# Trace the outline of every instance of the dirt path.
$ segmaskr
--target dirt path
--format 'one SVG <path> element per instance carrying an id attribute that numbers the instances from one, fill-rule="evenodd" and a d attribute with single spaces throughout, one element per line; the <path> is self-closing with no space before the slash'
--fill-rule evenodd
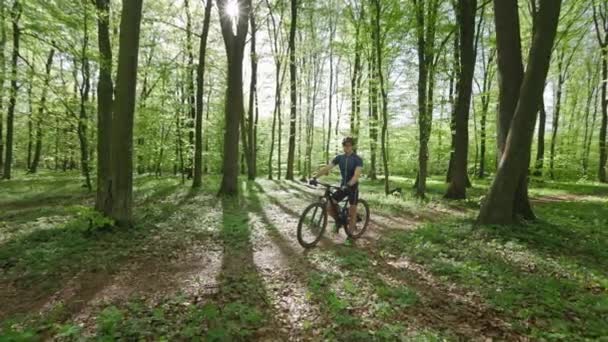
<path id="1" fill-rule="evenodd" d="M 319 192 L 298 185 L 260 180 L 241 204 L 242 221 L 247 230 L 226 230 L 232 223 L 221 222 L 221 204 L 194 197 L 183 203 L 186 213 L 177 211 L 170 224 L 208 231 L 211 238 L 191 242 L 186 249 L 175 251 L 175 257 L 157 256 L 134 257 L 115 274 L 77 275 L 42 305 L 42 312 L 59 303 L 67 303 L 71 313 L 71 320 L 93 335 L 96 327 L 95 317 L 106 305 L 122 303 L 132 298 L 141 298 L 152 307 L 166 298 L 180 294 L 193 304 L 212 300 L 224 303 L 233 300 L 253 300 L 225 290 L 246 281 L 253 281 L 260 291 L 261 305 L 273 318 L 256 336 L 263 340 L 323 340 L 338 314 L 356 319 L 356 326 L 363 331 L 375 331 L 391 324 L 405 327 L 405 334 L 412 337 L 427 333 L 459 339 L 484 341 L 488 339 L 511 340 L 525 340 L 512 329 L 501 314 L 491 309 L 478 294 L 434 278 L 423 266 L 404 258 L 383 254 L 378 247 L 378 241 L 387 231 L 415 229 L 422 222 L 433 217 L 390 217 L 373 214 L 371 224 L 364 237 L 351 247 L 345 246 L 345 234 L 335 235 L 329 232 L 317 248 L 307 252 L 297 244 L 295 234 L 299 213 Z M 394 289 L 408 289 L 416 299 L 414 303 L 384 315 L 378 307 L 382 303 L 377 292 L 377 286 Z M 237 248 L 226 244 L 226 236 L 242 240 Z M 363 270 L 349 259 L 353 254 L 363 261 Z M 151 239 L 147 248 L 153 249 L 162 237 Z M 449 215 L 449 209 L 437 209 L 437 216 Z M 326 297 L 336 298 L 337 304 L 346 303 L 346 307 L 327 302 Z M 321 279 L 321 287 L 315 284 Z"/>

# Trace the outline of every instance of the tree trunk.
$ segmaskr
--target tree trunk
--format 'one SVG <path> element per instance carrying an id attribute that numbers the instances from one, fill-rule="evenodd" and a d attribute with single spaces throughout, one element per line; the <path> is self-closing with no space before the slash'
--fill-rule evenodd
<path id="1" fill-rule="evenodd" d="M 550 163 L 549 170 L 551 179 L 555 179 L 554 170 L 554 163 L 556 143 L 557 136 L 561 111 L 561 101 L 563 89 L 563 85 L 565 81 L 565 74 L 563 64 L 564 55 L 563 52 L 558 54 L 558 81 L 556 97 L 556 103 L 554 111 L 552 127 L 552 133 L 550 149 Z"/>
<path id="2" fill-rule="evenodd" d="M 544 98 L 541 98 L 539 109 L 539 118 L 537 142 L 537 152 L 535 165 L 535 169 L 534 176 L 542 176 L 543 169 L 544 165 L 545 141 L 546 119 L 546 110 L 544 100 Z"/>
<path id="3" fill-rule="evenodd" d="M 524 75 L 521 48 L 521 40 L 518 29 L 513 29 L 519 27 L 519 18 L 517 9 L 517 5 L 513 0 L 498 2 L 494 0 L 495 10 L 504 14 L 499 17 L 495 16 L 495 20 L 496 32 L 499 28 L 501 32 L 496 34 L 501 46 L 503 47 L 503 51 L 498 53 L 497 63 L 500 75 L 504 75 L 499 78 L 499 94 L 498 117 L 496 121 L 497 127 L 497 164 L 502 157 L 512 119 L 519 99 L 520 89 Z M 527 192 L 527 174 L 521 176 L 519 180 L 520 184 L 514 200 L 521 204 L 516 209 L 515 215 L 519 214 L 529 219 L 533 219 L 534 215 L 531 209 Z M 517 212 L 518 208 L 521 208 L 521 212 Z"/>
<path id="4" fill-rule="evenodd" d="M 199 62 L 197 68 L 196 91 L 196 112 L 195 135 L 194 163 L 193 188 L 201 187 L 202 183 L 202 146 L 203 140 L 202 133 L 203 99 L 204 73 L 205 69 L 206 47 L 210 23 L 210 19 L 212 0 L 207 0 L 206 4 L 199 50 Z"/>
<path id="5" fill-rule="evenodd" d="M 593 135 L 595 128 L 596 124 L 599 105 L 599 94 L 596 90 L 594 102 L 593 108 L 594 107 L 592 120 L 591 124 L 589 128 L 589 135 L 586 140 L 584 148 L 585 150 L 583 157 L 583 170 L 585 175 L 587 175 L 589 162 L 589 156 L 591 148 L 591 144 L 593 139 Z"/>
<path id="6" fill-rule="evenodd" d="M 538 109 L 549 67 L 561 6 L 561 0 L 541 0 L 537 19 L 539 24 L 535 31 L 529 57 L 529 63 L 519 92 L 512 93 L 511 97 L 506 97 L 504 91 L 508 90 L 507 85 L 513 84 L 518 77 L 516 73 L 506 73 L 513 70 L 506 68 L 510 62 L 512 67 L 518 65 L 517 60 L 504 60 L 508 55 L 519 51 L 508 49 L 510 43 L 519 46 L 519 24 L 516 1 L 494 0 L 495 14 L 501 93 L 500 110 L 515 107 L 514 114 L 510 114 L 512 121 L 506 130 L 508 138 L 503 142 L 499 140 L 499 146 L 503 147 L 498 171 L 480 211 L 478 222 L 482 224 L 509 224 L 514 222 L 516 214 L 531 210 L 530 206 L 521 202 L 521 198 L 527 198 L 527 176 L 530 157 L 530 149 L 533 137 Z M 503 116 L 509 113 L 501 111 L 499 120 L 502 126 L 507 123 Z M 517 102 L 514 107 L 511 102 Z"/>
<path id="7" fill-rule="evenodd" d="M 41 155 L 44 120 L 44 115 L 46 107 L 46 102 L 49 84 L 50 83 L 51 71 L 52 64 L 55 52 L 56 51 L 51 47 L 47 60 L 45 67 L 45 75 L 41 98 L 38 110 L 38 116 L 36 120 L 36 140 L 33 159 L 29 169 L 29 173 L 36 173 L 37 171 Z"/>
<path id="8" fill-rule="evenodd" d="M 454 52 L 453 71 L 450 80 L 450 96 L 451 109 L 450 122 L 451 144 L 450 155 L 447 172 L 446 181 L 449 184 L 451 181 L 454 159 L 456 139 L 456 100 L 454 99 L 454 95 L 458 96 L 458 83 L 461 77 L 461 62 L 459 42 L 460 42 L 460 32 L 457 31 L 454 38 L 454 47 L 453 45 Z"/>
<path id="9" fill-rule="evenodd" d="M 97 129 L 98 133 L 97 148 L 97 190 L 95 206 L 96 210 L 107 215 L 111 214 L 111 150 L 112 128 L 113 83 L 112 80 L 112 49 L 110 40 L 109 23 L 109 8 L 110 0 L 95 0 L 98 13 L 97 21 L 98 27 L 98 43 L 100 56 L 99 75 L 97 91 Z"/>
<path id="10" fill-rule="evenodd" d="M 377 154 L 377 145 L 378 135 L 377 131 L 378 123 L 378 105 L 377 74 L 376 55 L 375 51 L 370 52 L 369 71 L 369 124 L 370 146 L 370 169 L 368 175 L 371 180 L 377 180 L 377 168 L 376 164 Z M 373 38 L 374 40 L 375 33 Z"/>
<path id="11" fill-rule="evenodd" d="M 196 97 L 194 83 L 194 61 L 193 48 L 191 14 L 189 4 L 189 0 L 184 0 L 186 15 L 186 48 L 188 61 L 187 74 L 187 87 L 186 87 L 188 94 L 187 98 L 188 100 L 188 155 L 187 178 L 190 179 L 193 177 L 195 144 L 195 132 L 196 110 Z"/>
<path id="12" fill-rule="evenodd" d="M 385 194 L 388 195 L 389 191 L 389 182 L 390 172 L 388 163 L 387 142 L 386 144 L 388 124 L 388 103 L 382 67 L 382 49 L 380 39 L 380 21 L 381 9 L 379 0 L 374 0 L 375 7 L 376 11 L 374 19 L 375 21 L 375 25 L 373 31 L 375 35 L 375 50 L 377 61 L 378 74 L 380 83 L 380 90 L 382 98 L 382 110 L 383 122 L 381 134 L 381 146 L 384 169 L 384 186 Z"/>
<path id="13" fill-rule="evenodd" d="M 291 17 L 289 41 L 290 61 L 290 124 L 289 137 L 288 154 L 286 180 L 294 180 L 294 165 L 295 147 L 297 102 L 297 88 L 296 81 L 297 79 L 295 41 L 297 22 L 297 0 L 291 0 Z"/>
<path id="14" fill-rule="evenodd" d="M 600 153 L 598 178 L 600 182 L 605 183 L 608 181 L 606 167 L 608 157 L 607 152 L 607 140 L 606 142 L 608 123 L 608 80 L 608 56 L 608 44 L 605 44 L 602 50 L 602 79 L 603 79 L 601 91 L 601 101 L 602 117 L 599 138 L 599 151 Z M 607 32 L 605 41 L 608 42 L 608 34 Z"/>
<path id="15" fill-rule="evenodd" d="M 329 88 L 328 117 L 327 138 L 325 148 L 325 164 L 329 164 L 330 159 L 329 152 L 330 145 L 331 141 L 332 125 L 332 115 L 333 93 L 334 70 L 333 59 L 333 42 L 335 34 L 335 25 L 332 19 L 330 17 L 330 23 L 329 54 L 329 65 L 330 69 L 329 82 Z"/>
<path id="16" fill-rule="evenodd" d="M 254 121 L 255 99 L 257 95 L 257 73 L 258 57 L 256 53 L 256 37 L 257 29 L 255 19 L 255 14 L 252 12 L 250 16 L 251 34 L 251 76 L 249 96 L 248 119 L 247 131 L 248 133 L 249 150 L 247 152 L 248 180 L 255 180 L 257 173 L 255 159 L 256 161 L 256 153 L 257 149 L 255 129 L 257 125 Z"/>
<path id="17" fill-rule="evenodd" d="M 433 63 L 435 31 L 435 22 L 439 3 L 435 0 L 430 1 L 428 9 L 428 22 L 425 21 L 425 5 L 424 1 L 418 0 L 414 0 L 416 11 L 416 25 L 418 45 L 418 59 L 419 63 L 418 72 L 418 94 L 419 128 L 419 145 L 418 158 L 419 168 L 416 183 L 416 196 L 421 198 L 425 197 L 428 168 L 429 151 L 428 144 L 430 137 L 432 121 L 432 113 L 433 105 L 432 100 L 434 77 L 434 68 Z"/>
<path id="18" fill-rule="evenodd" d="M 468 125 L 472 88 L 472 83 L 475 66 L 475 55 L 474 48 L 476 0 L 459 0 L 458 5 L 458 18 L 460 29 L 460 43 L 459 45 L 461 57 L 460 64 L 460 75 L 458 83 L 458 90 L 455 110 L 453 114 L 455 117 L 455 130 L 456 134 L 454 159 L 450 183 L 445 197 L 452 199 L 462 199 L 466 198 L 466 193 L 468 174 L 467 169 L 469 136 L 468 131 Z"/>
<path id="19" fill-rule="evenodd" d="M 82 82 L 79 89 L 80 99 L 80 104 L 79 119 L 77 129 L 80 144 L 81 160 L 81 171 L 84 178 L 84 185 L 90 192 L 92 188 L 90 179 L 89 162 L 89 147 L 87 134 L 88 126 L 88 117 L 86 107 L 89 101 L 90 89 L 90 65 L 88 57 L 88 11 L 85 3 L 84 10 L 84 19 L 83 17 L 84 31 L 81 61 L 81 76 Z"/>
<path id="20" fill-rule="evenodd" d="M 7 36 L 6 38 L 5 17 L 5 0 L 0 0 L 0 172 L 2 172 L 4 168 L 4 139 L 3 135 L 4 127 L 4 101 L 3 103 L 4 95 L 4 88 L 6 68 L 6 60 L 5 56 L 6 44 Z"/>
<path id="21" fill-rule="evenodd" d="M 123 3 L 120 27 L 119 50 L 116 87 L 116 94 L 113 111 L 111 154 L 111 191 L 110 198 L 112 202 L 112 209 L 110 217 L 120 226 L 132 226 L 133 156 L 133 127 L 136 91 L 141 16 L 143 0 L 132 0 Z"/>
<path id="22" fill-rule="evenodd" d="M 598 42 L 601 51 L 602 69 L 601 96 L 600 100 L 601 104 L 602 117 L 599 136 L 599 157 L 598 180 L 603 183 L 608 182 L 606 167 L 606 163 L 608 159 L 608 153 L 606 140 L 608 127 L 608 41 L 608 7 L 599 5 L 594 2 L 592 6 L 593 12 L 593 19 Z"/>
<path id="23" fill-rule="evenodd" d="M 28 81 L 27 91 L 28 103 L 28 133 L 27 156 L 26 165 L 25 169 L 28 170 L 30 168 L 33 155 L 32 153 L 33 151 L 33 128 L 34 114 L 32 94 L 33 90 L 34 76 L 36 74 L 36 70 L 32 67 L 30 71 L 30 77 Z"/>
<path id="24" fill-rule="evenodd" d="M 358 141 L 359 135 L 360 120 L 361 84 L 361 76 L 362 70 L 361 56 L 362 44 L 360 34 L 360 30 L 361 24 L 364 20 L 364 15 L 363 4 L 361 4 L 361 12 L 358 19 L 355 23 L 355 51 L 353 73 L 351 80 L 351 111 L 350 126 L 351 136 Z"/>
<path id="25" fill-rule="evenodd" d="M 238 3 L 240 11 L 238 18 L 231 18 L 226 12 L 226 0 L 219 0 L 218 5 L 220 16 L 221 28 L 226 50 L 228 66 L 227 77 L 227 87 L 225 103 L 225 116 L 224 149 L 223 176 L 221 186 L 219 191 L 219 195 L 231 196 L 238 194 L 238 164 L 239 148 L 238 144 L 239 136 L 239 126 L 241 117 L 243 117 L 244 108 L 242 86 L 242 71 L 243 67 L 242 63 L 244 52 L 245 39 L 247 35 L 249 20 L 249 15 L 251 8 L 251 0 L 239 0 Z M 233 20 L 237 20 L 236 33 L 233 33 Z"/>
<path id="26" fill-rule="evenodd" d="M 485 178 L 486 168 L 486 152 L 487 132 L 486 134 L 487 115 L 489 110 L 490 96 L 490 92 L 492 88 L 492 83 L 493 75 L 490 71 L 492 67 L 495 54 L 495 50 L 493 50 L 490 55 L 488 59 L 487 63 L 485 67 L 483 84 L 482 107 L 482 111 L 480 123 L 481 138 L 480 145 L 480 159 L 479 178 L 481 179 Z"/>
<path id="27" fill-rule="evenodd" d="M 21 16 L 22 7 L 19 0 L 14 0 L 13 7 L 11 13 L 12 26 L 13 30 L 13 48 L 11 64 L 12 69 L 11 74 L 11 83 L 9 103 L 7 118 L 6 149 L 5 162 L 4 166 L 3 179 L 11 179 L 13 146 L 14 122 L 14 115 L 16 103 L 16 98 L 18 94 L 17 74 L 19 51 L 19 46 L 21 30 L 19 26 L 19 20 Z"/>

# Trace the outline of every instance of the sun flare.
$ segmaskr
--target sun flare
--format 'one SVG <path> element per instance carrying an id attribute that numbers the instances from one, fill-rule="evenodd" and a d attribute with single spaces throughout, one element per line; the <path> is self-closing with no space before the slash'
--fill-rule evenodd
<path id="1" fill-rule="evenodd" d="M 235 19 L 238 18 L 239 14 L 239 7 L 238 0 L 228 0 L 225 6 L 225 12 L 227 16 Z"/>

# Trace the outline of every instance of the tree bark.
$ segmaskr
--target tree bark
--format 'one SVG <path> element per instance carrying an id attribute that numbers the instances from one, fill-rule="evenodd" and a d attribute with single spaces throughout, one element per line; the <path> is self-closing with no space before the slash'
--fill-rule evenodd
<path id="1" fill-rule="evenodd" d="M 599 137 L 599 157 L 598 180 L 603 183 L 608 182 L 606 166 L 608 158 L 607 142 L 608 118 L 608 80 L 608 53 L 608 7 L 603 2 L 603 6 L 595 3 L 592 5 L 593 13 L 593 19 L 597 38 L 601 53 L 602 76 L 601 95 L 601 123 Z"/>
<path id="2" fill-rule="evenodd" d="M 353 73 L 351 80 L 351 111 L 350 126 L 351 136 L 357 140 L 358 140 L 360 127 L 361 95 L 361 81 L 362 67 L 361 59 L 362 43 L 360 35 L 361 26 L 364 21 L 364 6 L 361 2 L 361 9 L 358 18 L 353 18 L 355 29 L 355 51 Z"/>
<path id="3" fill-rule="evenodd" d="M 295 43 L 297 23 L 297 0 L 291 0 L 291 18 L 289 39 L 290 61 L 290 123 L 287 167 L 286 180 L 294 180 L 294 166 L 295 146 L 297 111 L 297 86 L 296 84 L 297 76 Z"/>
<path id="4" fill-rule="evenodd" d="M 29 169 L 29 173 L 36 173 L 37 171 L 41 155 L 42 145 L 43 131 L 44 121 L 44 115 L 46 107 L 47 94 L 50 81 L 52 64 L 55 52 L 54 48 L 51 49 L 48 55 L 45 67 L 45 73 L 44 84 L 42 89 L 42 93 L 38 110 L 38 115 L 36 119 L 36 139 L 34 151 L 34 155 Z"/>
<path id="5" fill-rule="evenodd" d="M 517 105 L 524 73 L 521 48 L 521 39 L 518 31 L 508 31 L 519 27 L 519 19 L 517 5 L 513 0 L 498 2 L 494 0 L 495 11 L 505 14 L 498 17 L 495 14 L 495 21 L 497 40 L 502 47 L 503 52 L 497 51 L 497 62 L 499 73 L 499 97 L 497 125 L 497 165 L 503 154 L 512 119 Z M 526 173 L 520 177 L 516 200 L 519 205 L 516 209 L 516 213 L 528 219 L 532 219 L 535 217 L 532 211 L 527 192 L 527 185 L 528 177 Z M 499 34 L 498 29 L 502 30 Z"/>
<path id="6" fill-rule="evenodd" d="M 370 169 L 368 175 L 371 180 L 377 180 L 377 168 L 376 164 L 377 154 L 377 148 L 378 134 L 377 130 L 378 124 L 378 109 L 377 70 L 376 55 L 375 51 L 370 52 L 369 71 L 369 124 L 370 146 Z M 375 33 L 373 38 L 374 40 Z"/>
<path id="7" fill-rule="evenodd" d="M 238 194 L 238 185 L 237 181 L 238 177 L 239 135 L 239 128 L 240 120 L 243 115 L 244 109 L 242 86 L 242 74 L 245 39 L 247 35 L 249 20 L 249 15 L 251 8 L 251 0 L 238 0 L 239 9 L 240 9 L 238 18 L 230 18 L 226 12 L 226 0 L 219 0 L 218 5 L 220 16 L 221 29 L 225 45 L 228 65 L 227 78 L 227 87 L 225 103 L 224 159 L 223 166 L 223 176 L 221 186 L 219 191 L 219 195 L 231 196 Z M 233 32 L 233 20 L 237 20 L 236 32 Z"/>
<path id="8" fill-rule="evenodd" d="M 97 190 L 95 206 L 96 210 L 107 215 L 111 214 L 111 149 L 112 127 L 112 116 L 113 94 L 114 89 L 112 79 L 112 49 L 110 40 L 109 21 L 109 10 L 110 0 L 95 0 L 95 4 L 97 9 L 98 39 L 98 44 L 100 56 L 97 95 L 97 129 L 98 133 L 97 148 Z"/>
<path id="9" fill-rule="evenodd" d="M 112 208 L 110 216 L 118 226 L 128 227 L 132 225 L 133 157 L 133 127 L 137 79 L 137 72 L 139 48 L 140 28 L 143 0 L 133 0 L 123 3 L 120 25 L 119 50 L 116 87 L 116 96 L 113 105 L 112 139 L 111 148 L 111 196 Z"/>
<path id="10" fill-rule="evenodd" d="M 426 188 L 426 181 L 428 173 L 428 168 L 429 150 L 428 146 L 432 125 L 434 70 L 433 62 L 434 56 L 435 25 L 438 7 L 438 0 L 431 0 L 428 5 L 427 11 L 425 11 L 425 0 L 414 0 L 416 15 L 416 25 L 418 45 L 418 94 L 419 128 L 419 143 L 418 160 L 419 168 L 416 183 L 416 197 L 425 198 Z M 425 12 L 427 12 L 428 20 L 425 20 Z"/>
<path id="11" fill-rule="evenodd" d="M 258 57 L 256 51 L 256 38 L 257 30 L 255 18 L 255 13 L 252 12 L 250 16 L 251 36 L 251 75 L 249 96 L 248 119 L 247 131 L 248 133 L 249 150 L 247 151 L 248 179 L 253 181 L 257 175 L 256 161 L 257 156 L 256 129 L 257 123 L 254 122 L 254 114 L 256 107 L 255 99 L 257 95 L 257 73 Z"/>
<path id="12" fill-rule="evenodd" d="M 543 169 L 544 165 L 545 143 L 546 119 L 546 110 L 544 100 L 544 98 L 541 98 L 539 109 L 539 119 L 537 141 L 537 150 L 534 176 L 542 176 Z"/>
<path id="13" fill-rule="evenodd" d="M 527 176 L 530 157 L 530 150 L 534 133 L 536 118 L 548 71 L 561 8 L 561 0 L 541 0 L 537 19 L 538 27 L 534 34 L 527 68 L 520 90 L 506 98 L 504 91 L 513 90 L 505 86 L 514 84 L 513 80 L 519 78 L 516 73 L 506 73 L 511 70 L 505 66 L 518 67 L 517 60 L 505 60 L 509 55 L 519 51 L 508 49 L 510 43 L 520 47 L 517 5 L 516 0 L 495 0 L 494 4 L 501 91 L 500 120 L 503 135 L 506 121 L 502 115 L 509 115 L 506 109 L 515 107 L 505 140 L 499 142 L 502 153 L 497 173 L 479 213 L 478 224 L 509 224 L 515 222 L 517 214 L 527 211 L 525 203 L 520 202 L 523 197 L 527 198 Z"/>
<path id="14" fill-rule="evenodd" d="M 280 180 L 281 172 L 281 167 L 280 163 L 281 157 L 281 109 L 282 99 L 281 101 L 282 80 L 285 72 L 281 73 L 281 57 L 279 50 L 280 24 L 281 26 L 283 11 L 280 12 L 280 21 L 278 27 L 277 25 L 272 6 L 268 0 L 266 0 L 270 18 L 267 23 L 272 34 L 273 39 L 271 47 L 274 59 L 276 72 L 275 73 L 275 105 L 273 113 L 271 140 L 270 152 L 268 162 L 268 179 L 273 179 L 273 169 L 272 165 L 274 153 L 276 137 L 277 119 L 278 119 L 279 130 L 278 155 L 278 177 Z"/>
<path id="15" fill-rule="evenodd" d="M 4 0 L 0 0 L 0 172 L 4 171 L 4 139 L 3 135 L 4 127 L 4 101 L 3 103 L 4 96 L 4 88 L 6 68 L 6 60 L 5 56 L 6 44 L 7 36 L 6 38 L 5 15 L 5 4 Z"/>
<path id="16" fill-rule="evenodd" d="M 335 35 L 336 28 L 335 27 L 334 19 L 330 18 L 330 22 L 329 23 L 330 27 L 329 50 L 329 65 L 330 69 L 329 80 L 329 86 L 328 117 L 327 138 L 325 146 L 325 164 L 329 164 L 330 159 L 329 152 L 330 145 L 331 141 L 332 125 L 332 114 L 333 94 L 334 84 L 333 86 L 334 78 L 333 51 L 333 43 Z"/>
<path id="17" fill-rule="evenodd" d="M 13 48 L 11 64 L 11 84 L 7 119 L 6 149 L 3 179 L 11 179 L 12 163 L 13 155 L 14 115 L 18 90 L 17 78 L 18 68 L 19 47 L 21 30 L 19 26 L 19 21 L 21 16 L 22 8 L 19 0 L 15 0 L 12 7 L 11 16 L 13 32 Z"/>
<path id="18" fill-rule="evenodd" d="M 556 97 L 556 101 L 552 123 L 552 137 L 551 137 L 549 170 L 551 179 L 555 179 L 554 170 L 554 163 L 556 143 L 557 135 L 559 127 L 559 123 L 561 111 L 561 101 L 563 89 L 563 85 L 565 81 L 565 75 L 563 62 L 564 58 L 563 52 L 558 54 L 558 81 Z"/>
<path id="19" fill-rule="evenodd" d="M 474 40 L 475 34 L 475 14 L 477 5 L 476 0 L 459 0 L 458 5 L 458 17 L 460 29 L 460 73 L 458 84 L 458 90 L 456 104 L 454 113 L 455 119 L 455 132 L 456 132 L 454 160 L 450 183 L 445 197 L 452 199 L 462 199 L 466 198 L 466 192 L 468 176 L 467 168 L 468 154 L 468 145 L 469 141 L 468 126 L 469 114 L 472 90 L 472 83 L 475 66 Z"/>
<path id="20" fill-rule="evenodd" d="M 380 39 L 380 24 L 381 6 L 379 0 L 374 0 L 375 7 L 376 11 L 374 19 L 375 21 L 374 31 L 375 35 L 375 50 L 377 61 L 378 74 L 380 83 L 380 90 L 382 98 L 382 111 L 383 121 L 381 135 L 381 150 L 383 159 L 384 173 L 384 186 L 385 194 L 388 195 L 389 191 L 389 182 L 390 172 L 388 162 L 387 144 L 388 116 L 388 102 L 382 67 L 382 49 Z"/>
<path id="21" fill-rule="evenodd" d="M 187 178 L 190 179 L 193 177 L 195 144 L 195 132 L 196 110 L 196 96 L 194 82 L 194 59 L 192 33 L 192 26 L 191 13 L 189 4 L 189 0 L 184 0 L 186 15 L 186 49 L 188 61 L 188 65 L 187 69 L 188 71 L 186 80 L 187 84 L 186 88 L 188 93 L 187 97 L 188 109 L 188 119 L 187 123 L 188 131 L 188 155 Z"/>
<path id="22" fill-rule="evenodd" d="M 196 91 L 196 109 L 195 138 L 194 163 L 193 188 L 198 188 L 202 186 L 202 147 L 203 139 L 202 135 L 203 97 L 204 76 L 206 56 L 206 48 L 210 22 L 210 17 L 212 6 L 212 0 L 207 0 L 203 22 L 202 35 L 201 33 L 199 52 L 199 62 L 197 68 Z"/>
<path id="23" fill-rule="evenodd" d="M 77 128 L 80 145 L 81 163 L 81 171 L 84 178 L 84 188 L 85 186 L 90 192 L 92 188 L 90 177 L 89 162 L 89 145 L 87 133 L 88 129 L 88 122 L 87 107 L 89 99 L 91 85 L 90 80 L 90 65 L 88 57 L 88 43 L 89 39 L 88 34 L 88 21 L 89 17 L 87 7 L 83 0 L 83 9 L 84 13 L 83 22 L 83 42 L 81 54 L 81 76 L 82 82 L 79 88 L 80 102 L 79 118 Z"/>

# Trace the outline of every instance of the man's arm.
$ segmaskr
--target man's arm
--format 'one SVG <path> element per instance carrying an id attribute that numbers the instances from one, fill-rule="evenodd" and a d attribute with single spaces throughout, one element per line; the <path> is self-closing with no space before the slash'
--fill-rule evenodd
<path id="1" fill-rule="evenodd" d="M 315 178 L 329 174 L 329 170 L 330 172 L 335 166 L 335 164 L 331 163 L 326 165 L 321 168 L 316 172 L 315 173 L 313 177 Z"/>
<path id="2" fill-rule="evenodd" d="M 349 186 L 352 186 L 357 183 L 362 173 L 362 168 L 363 167 L 360 166 L 356 167 L 354 175 L 348 183 Z"/>

